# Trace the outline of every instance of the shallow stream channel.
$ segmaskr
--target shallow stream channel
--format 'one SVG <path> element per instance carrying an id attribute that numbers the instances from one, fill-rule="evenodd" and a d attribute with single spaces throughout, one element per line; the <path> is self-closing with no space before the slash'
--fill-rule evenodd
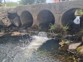
<path id="1" fill-rule="evenodd" d="M 0 62 L 62 62 L 60 61 L 53 56 L 53 55 L 57 55 L 57 52 L 56 54 L 58 47 L 59 46 L 57 41 L 59 40 L 55 39 L 48 38 L 46 33 L 45 32 L 41 32 L 37 35 L 30 36 L 28 35 L 17 37 L 11 37 L 9 36 L 0 38 Z"/>

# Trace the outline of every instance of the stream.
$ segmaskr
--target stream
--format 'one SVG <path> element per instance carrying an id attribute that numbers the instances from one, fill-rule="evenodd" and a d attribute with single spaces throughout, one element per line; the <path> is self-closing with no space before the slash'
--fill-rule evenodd
<path id="1" fill-rule="evenodd" d="M 56 46 L 57 42 L 56 41 L 52 39 L 52 40 L 48 38 L 46 33 L 45 32 L 41 32 L 37 35 L 34 35 L 30 37 L 30 36 L 16 37 L 12 38 L 14 37 L 4 37 L 0 38 L 0 62 L 43 62 L 41 61 L 46 62 L 61 62 L 57 59 L 54 59 L 53 56 L 51 56 L 48 52 L 54 53 L 57 47 Z"/>

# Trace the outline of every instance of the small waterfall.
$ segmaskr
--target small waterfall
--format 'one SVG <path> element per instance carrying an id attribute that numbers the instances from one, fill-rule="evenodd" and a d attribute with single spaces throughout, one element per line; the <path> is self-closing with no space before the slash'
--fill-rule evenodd
<path id="1" fill-rule="evenodd" d="M 80 16 L 76 16 L 76 17 L 73 22 L 76 24 L 80 24 Z"/>
<path id="2" fill-rule="evenodd" d="M 32 50 L 32 52 L 37 50 L 40 46 L 48 40 L 50 39 L 47 37 L 47 33 L 43 32 L 39 32 L 39 34 L 34 36 L 32 36 L 32 40 L 29 45 L 28 44 L 27 50 L 31 52 Z"/>
<path id="3" fill-rule="evenodd" d="M 35 38 L 30 44 L 28 47 L 28 49 L 32 50 L 30 49 L 34 50 L 32 49 L 36 50 L 44 43 L 48 40 L 49 40 L 47 37 L 35 36 L 32 37 Z"/>
<path id="4" fill-rule="evenodd" d="M 39 32 L 39 34 L 34 36 L 32 36 L 32 40 L 28 46 L 24 48 L 22 48 L 24 51 L 25 52 L 21 53 L 29 59 L 32 55 L 35 51 L 36 52 L 39 47 L 48 40 L 51 40 L 47 37 L 47 33 L 43 32 Z"/>
<path id="5" fill-rule="evenodd" d="M 47 37 L 47 33 L 43 32 L 39 32 L 39 34 L 34 36 L 32 36 L 32 39 L 30 43 L 27 47 L 27 49 L 32 50 L 36 50 L 44 43 L 48 40 L 50 39 Z"/>
<path id="6" fill-rule="evenodd" d="M 57 59 L 52 58 L 49 54 L 49 53 L 47 53 L 47 51 L 44 51 L 44 54 L 43 53 L 42 54 L 40 53 L 41 51 L 37 51 L 40 46 L 47 42 L 47 40 L 51 40 L 52 39 L 47 37 L 47 33 L 46 32 L 39 32 L 39 34 L 38 35 L 32 36 L 30 38 L 27 37 L 28 40 L 26 40 L 26 41 L 30 41 L 29 44 L 26 44 L 26 46 L 21 46 L 19 45 L 18 44 L 16 45 L 16 44 L 8 43 L 7 46 L 6 45 L 4 45 L 5 47 L 3 47 L 7 49 L 8 48 L 8 52 L 6 52 L 7 50 L 3 52 L 6 52 L 6 57 L 4 57 L 4 59 L 1 62 L 42 62 L 43 61 L 43 62 L 59 62 Z M 29 40 L 29 39 L 31 39 Z M 12 47 L 14 47 L 12 48 Z M 25 40 L 24 40 L 25 41 Z M 10 48 L 9 47 L 10 47 Z M 46 53 L 46 54 L 45 54 Z"/>

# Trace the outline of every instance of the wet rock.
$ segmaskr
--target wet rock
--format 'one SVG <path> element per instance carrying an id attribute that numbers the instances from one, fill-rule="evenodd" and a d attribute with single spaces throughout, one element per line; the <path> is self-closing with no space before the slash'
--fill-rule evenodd
<path id="1" fill-rule="evenodd" d="M 60 46 L 59 43 L 59 39 L 55 38 L 57 39 L 52 39 L 45 41 L 47 42 L 42 45 L 40 45 L 42 46 L 38 49 L 43 50 L 53 53 L 56 53 L 56 50 L 57 52 Z"/>

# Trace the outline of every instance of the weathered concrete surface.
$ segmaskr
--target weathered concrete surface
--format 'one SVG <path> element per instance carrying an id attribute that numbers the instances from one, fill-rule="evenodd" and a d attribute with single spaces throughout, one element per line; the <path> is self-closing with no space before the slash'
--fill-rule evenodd
<path id="1" fill-rule="evenodd" d="M 70 1 L 66 2 L 62 2 L 58 3 L 54 4 L 56 3 L 50 4 L 42 4 L 32 5 L 20 6 L 14 9 L 15 11 L 16 12 L 17 12 L 19 16 L 20 16 L 22 12 L 26 10 L 30 12 L 32 14 L 34 23 L 32 24 L 38 24 L 38 22 L 37 18 L 39 13 L 43 10 L 49 10 L 49 11 L 53 13 L 51 14 L 53 14 L 55 18 L 55 22 L 56 24 L 60 24 L 61 26 L 61 19 L 63 14 L 67 11 L 74 8 L 83 8 L 83 2 L 82 4 L 83 0 L 78 0 L 80 1 L 72 1 L 68 2 Z"/>
<path id="2" fill-rule="evenodd" d="M 38 25 L 42 24 L 43 25 L 43 24 L 48 26 L 49 26 L 51 22 L 50 23 L 49 22 L 51 20 L 54 20 L 52 22 L 55 21 L 54 23 L 57 25 L 63 26 L 62 25 L 62 19 L 64 15 L 64 13 L 68 11 L 69 10 L 76 8 L 83 8 L 83 2 L 82 4 L 83 0 L 78 0 L 80 1 L 71 1 L 65 2 L 55 3 L 49 4 L 51 3 L 47 4 L 37 4 L 33 5 L 19 6 L 15 8 L 10 8 L 5 11 L 8 13 L 17 13 L 19 17 L 14 19 L 13 22 L 14 25 L 15 23 L 16 27 L 21 26 L 30 27 L 36 25 Z M 42 14 L 40 14 L 43 10 L 43 14 L 45 10 L 46 11 L 50 11 L 48 13 L 44 14 L 40 15 Z M 28 12 L 23 15 L 22 13 L 25 12 L 27 11 Z M 71 20 L 69 20 L 63 19 L 68 22 Z M 50 17 L 52 18 L 50 18 L 49 14 L 50 15 L 54 15 Z M 44 24 L 41 23 L 41 19 L 43 23 Z M 46 21 L 44 20 L 48 20 L 48 23 Z M 0 11 L 3 11 L 2 8 Z M 82 24 L 83 22 L 80 24 L 83 26 Z M 53 17 L 54 17 L 54 19 L 52 19 Z M 68 17 L 70 17 L 69 15 Z M 44 23 L 45 21 L 45 24 Z"/>

